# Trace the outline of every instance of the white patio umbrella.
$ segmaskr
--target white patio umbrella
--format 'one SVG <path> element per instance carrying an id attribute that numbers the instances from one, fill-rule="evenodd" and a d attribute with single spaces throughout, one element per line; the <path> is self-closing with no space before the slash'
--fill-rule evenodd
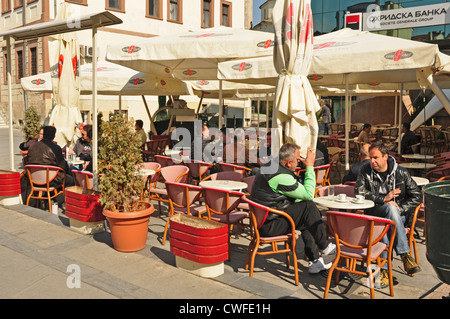
<path id="1" fill-rule="evenodd" d="M 192 93 L 189 83 L 177 79 L 158 77 L 144 72 L 140 72 L 117 64 L 105 61 L 97 61 L 97 93 L 101 95 L 184 95 L 188 95 Z M 52 92 L 53 88 L 51 78 L 51 72 L 44 73 L 22 78 L 21 81 L 22 88 L 27 91 L 36 92 Z M 87 95 L 92 94 L 92 76 L 93 68 L 92 64 L 84 64 L 79 67 L 80 83 L 80 94 Z"/>
<path id="2" fill-rule="evenodd" d="M 119 109 L 121 106 L 121 97 L 129 95 L 142 95 L 152 126 L 152 130 L 156 133 L 152 119 L 144 96 L 147 95 L 155 96 L 160 95 L 193 95 L 190 83 L 172 78 L 164 78 L 137 71 L 117 64 L 105 61 L 98 61 L 96 70 L 97 76 L 96 82 L 97 88 L 97 93 L 101 95 L 119 95 Z M 22 87 L 25 91 L 47 93 L 53 92 L 53 88 L 51 78 L 51 72 L 49 72 L 21 78 L 21 83 Z M 80 94 L 85 95 L 91 95 L 93 84 L 92 80 L 93 64 L 84 64 L 79 67 L 80 83 Z"/>
<path id="3" fill-rule="evenodd" d="M 313 24 L 310 0 L 286 0 L 276 2 L 273 11 L 273 17 L 275 32 L 274 65 L 278 75 L 274 101 L 273 122 L 273 127 L 278 128 L 278 132 L 285 132 L 278 137 L 281 144 L 288 141 L 292 141 L 301 146 L 301 156 L 306 157 L 308 146 L 315 150 L 317 141 L 318 129 L 316 114 L 320 109 L 320 107 L 307 77 L 309 70 L 313 48 Z M 284 136 L 285 142 L 280 139 Z"/>
<path id="4" fill-rule="evenodd" d="M 346 94 L 346 109 L 348 113 L 348 96 L 354 92 L 361 93 L 365 90 L 381 90 L 380 93 L 391 90 L 399 90 L 431 88 L 439 100 L 450 114 L 450 102 L 441 89 L 450 87 L 450 57 L 440 52 L 437 45 L 348 29 L 343 29 L 320 36 L 314 37 L 314 49 L 308 77 L 313 88 L 324 87 L 336 89 L 343 89 Z M 244 81 L 248 83 L 255 83 L 274 84 L 277 78 L 275 67 L 271 67 L 271 57 L 260 57 L 255 59 L 242 59 L 231 62 L 223 62 L 219 63 L 218 79 L 230 81 Z M 231 68 L 232 63 L 248 65 L 238 71 Z M 346 164 L 348 164 L 348 154 L 346 154 Z"/>
<path id="5" fill-rule="evenodd" d="M 49 55 L 53 93 L 53 108 L 50 115 L 49 125 L 54 125 L 57 129 L 55 140 L 59 145 L 64 146 L 67 142 L 71 141 L 75 133 L 76 127 L 82 123 L 81 113 L 78 108 L 79 102 L 79 88 L 80 84 L 79 71 L 79 49 L 78 38 L 76 32 L 53 35 L 49 36 Z M 62 3 L 59 9 L 55 20 L 66 19 L 72 15 L 68 3 Z"/>
<path id="6" fill-rule="evenodd" d="M 205 29 L 179 34 L 154 37 L 141 42 L 134 41 L 118 45 L 108 45 L 106 60 L 141 71 L 163 76 L 172 76 L 181 80 L 217 80 L 217 64 L 222 61 L 232 60 L 238 58 L 265 56 L 273 56 L 273 35 L 270 33 L 251 30 L 238 29 L 225 27 L 219 27 Z M 221 125 L 223 107 L 219 107 L 219 125 Z"/>

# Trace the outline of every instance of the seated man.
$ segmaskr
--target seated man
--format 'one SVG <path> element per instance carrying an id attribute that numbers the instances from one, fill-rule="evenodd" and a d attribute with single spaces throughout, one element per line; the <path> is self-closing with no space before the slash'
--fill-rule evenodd
<path id="1" fill-rule="evenodd" d="M 402 130 L 403 135 L 401 139 L 401 153 L 404 154 L 414 154 L 413 150 L 411 146 L 417 143 L 417 141 L 415 133 L 410 130 L 410 123 L 406 122 L 405 121 L 402 125 Z"/>
<path id="2" fill-rule="evenodd" d="M 361 169 L 356 182 L 355 189 L 355 195 L 360 194 L 364 194 L 366 199 L 374 201 L 375 205 L 373 208 L 366 210 L 366 214 L 393 220 L 396 224 L 396 230 L 394 248 L 397 254 L 400 255 L 403 262 L 405 271 L 409 274 L 413 274 L 421 270 L 412 257 L 406 236 L 405 224 L 411 216 L 415 209 L 422 202 L 422 194 L 417 185 L 411 177 L 407 169 L 399 166 L 393 157 L 388 155 L 388 149 L 380 140 L 371 145 L 369 149 L 370 161 L 370 165 L 364 165 Z M 389 286 L 387 270 L 387 263 L 381 271 L 380 284 L 382 288 Z M 388 238 L 386 234 L 382 241 L 388 244 Z"/>
<path id="3" fill-rule="evenodd" d="M 78 139 L 75 144 L 73 148 L 69 148 L 68 153 L 69 154 L 74 154 L 82 160 L 86 160 L 86 158 L 88 158 L 92 157 L 92 147 L 87 138 L 88 134 L 92 135 L 92 125 L 85 125 L 81 133 L 81 138 Z"/>
<path id="4" fill-rule="evenodd" d="M 325 264 L 320 252 L 324 255 L 334 253 L 336 248 L 333 243 L 327 244 L 326 228 L 322 220 L 321 215 L 313 201 L 316 183 L 316 179 L 313 167 L 316 155 L 309 147 L 306 159 L 300 157 L 299 146 L 288 142 L 281 147 L 278 158 L 273 158 L 272 161 L 276 161 L 276 165 L 266 164 L 256 176 L 251 193 L 250 199 L 263 205 L 284 211 L 291 216 L 295 224 L 296 229 L 301 231 L 301 235 L 305 245 L 305 253 L 309 260 L 309 273 L 318 273 L 331 267 L 331 263 Z M 265 236 L 275 236 L 285 234 L 290 230 L 290 225 L 285 217 L 274 214 L 270 214 L 260 229 L 260 235 Z M 304 185 L 300 183 L 295 173 L 295 169 L 300 161 L 306 166 L 306 171 Z"/>
<path id="5" fill-rule="evenodd" d="M 40 141 L 31 145 L 28 151 L 28 164 L 45 165 L 57 166 L 63 169 L 67 174 L 68 170 L 68 165 L 64 158 L 61 147 L 54 143 L 53 142 L 56 132 L 56 128 L 53 126 L 45 126 L 43 129 L 43 139 Z M 66 174 L 66 178 L 64 179 L 64 173 L 60 171 L 54 180 L 50 184 L 50 186 L 55 187 L 62 185 L 65 182 L 66 187 L 75 185 L 72 176 Z M 63 198 L 60 199 L 58 195 L 57 200 L 60 205 L 63 201 Z"/>
<path id="6" fill-rule="evenodd" d="M 360 158 L 360 162 L 353 164 L 347 174 L 343 177 L 342 184 L 346 183 L 347 182 L 356 182 L 358 175 L 360 170 L 363 165 L 370 162 L 369 150 L 370 144 L 366 143 L 360 148 L 359 156 Z"/>

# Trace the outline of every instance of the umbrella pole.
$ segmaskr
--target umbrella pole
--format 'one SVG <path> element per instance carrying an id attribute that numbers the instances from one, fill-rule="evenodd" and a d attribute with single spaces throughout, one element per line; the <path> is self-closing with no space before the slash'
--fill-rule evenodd
<path id="1" fill-rule="evenodd" d="M 260 99 L 258 96 L 257 105 L 257 124 L 258 122 L 257 127 L 257 135 L 259 138 L 259 133 L 260 119 L 259 115 L 260 111 Z"/>
<path id="2" fill-rule="evenodd" d="M 400 140 L 401 134 L 402 117 L 403 93 L 403 83 L 401 83 L 400 95 L 399 108 L 399 116 L 398 121 L 399 125 L 398 144 L 398 152 L 401 156 L 401 138 Z"/>
<path id="3" fill-rule="evenodd" d="M 269 130 L 269 93 L 266 93 L 266 134 Z"/>
<path id="4" fill-rule="evenodd" d="M 10 156 L 10 167 L 11 171 L 15 171 L 14 158 L 13 135 L 13 123 L 12 100 L 12 88 L 11 65 L 11 39 L 12 38 L 8 37 L 6 38 L 7 42 L 7 70 L 8 92 L 8 104 L 9 120 L 8 118 L 9 124 L 9 136 Z"/>
<path id="5" fill-rule="evenodd" d="M 218 129 L 221 129 L 223 124 L 223 105 L 222 86 L 222 80 L 219 80 L 219 110 Z"/>
<path id="6" fill-rule="evenodd" d="M 92 102 L 93 112 L 92 110 L 93 118 L 93 139 L 94 143 L 92 145 L 93 174 L 93 190 L 99 190 L 98 183 L 98 122 L 97 115 L 98 111 L 97 100 L 97 56 L 96 48 L 97 32 L 97 28 L 94 27 L 92 30 L 93 55 L 92 60 L 92 70 L 93 68 L 92 77 Z"/>
<path id="7" fill-rule="evenodd" d="M 146 110 L 150 120 L 151 126 L 151 128 L 154 134 L 157 135 L 157 133 L 152 117 L 147 103 L 144 95 L 140 96 L 142 97 Z"/>
<path id="8" fill-rule="evenodd" d="M 345 170 L 348 171 L 349 169 L 349 113 L 349 87 L 348 74 L 349 73 L 345 74 L 345 112 L 345 148 Z"/>
<path id="9" fill-rule="evenodd" d="M 200 107 L 202 103 L 204 95 L 204 91 L 202 91 L 201 97 L 198 105 L 196 113 L 197 117 L 198 120 L 198 116 L 200 108 Z"/>

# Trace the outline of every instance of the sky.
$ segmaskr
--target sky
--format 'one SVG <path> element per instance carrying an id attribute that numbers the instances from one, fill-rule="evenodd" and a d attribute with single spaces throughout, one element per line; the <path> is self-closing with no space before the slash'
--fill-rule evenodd
<path id="1" fill-rule="evenodd" d="M 260 18 L 261 16 L 259 7 L 267 0 L 253 0 L 253 26 L 257 25 L 260 21 Z"/>

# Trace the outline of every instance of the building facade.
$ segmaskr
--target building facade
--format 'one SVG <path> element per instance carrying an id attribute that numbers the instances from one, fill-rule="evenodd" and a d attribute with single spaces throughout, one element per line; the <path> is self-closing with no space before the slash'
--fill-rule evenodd
<path id="1" fill-rule="evenodd" d="M 245 29 L 251 28 L 253 7 L 251 0 L 67 0 L 1 0 L 0 32 L 11 29 L 54 20 L 61 3 L 66 2 L 71 6 L 71 11 L 81 15 L 108 10 L 123 20 L 122 24 L 99 28 L 97 34 L 97 54 L 99 60 L 105 60 L 107 44 L 118 43 L 132 39 L 140 40 L 156 36 L 184 32 L 191 30 L 221 26 Z M 50 93 L 27 93 L 22 90 L 19 80 L 23 77 L 50 71 L 48 52 L 48 37 L 43 37 L 30 40 L 13 42 L 11 60 L 13 100 L 13 121 L 15 125 L 23 123 L 24 110 L 28 107 L 37 107 L 43 119 L 47 117 L 52 108 L 52 98 Z M 7 51 L 5 39 L 1 39 L 0 46 L 0 116 L 6 117 L 7 102 L 8 104 L 6 59 Z M 80 47 L 81 64 L 92 62 L 92 30 L 77 31 Z M 122 97 L 122 110 L 128 111 L 128 116 L 136 118 L 146 116 L 141 97 Z M 98 105 L 100 111 L 107 112 L 119 109 L 118 97 L 99 96 Z M 85 116 L 87 122 L 90 122 L 91 97 L 82 96 L 80 108 Z M 148 97 L 149 107 L 154 111 L 158 106 L 158 97 Z M 149 121 L 146 121 L 146 130 L 150 129 Z"/>

